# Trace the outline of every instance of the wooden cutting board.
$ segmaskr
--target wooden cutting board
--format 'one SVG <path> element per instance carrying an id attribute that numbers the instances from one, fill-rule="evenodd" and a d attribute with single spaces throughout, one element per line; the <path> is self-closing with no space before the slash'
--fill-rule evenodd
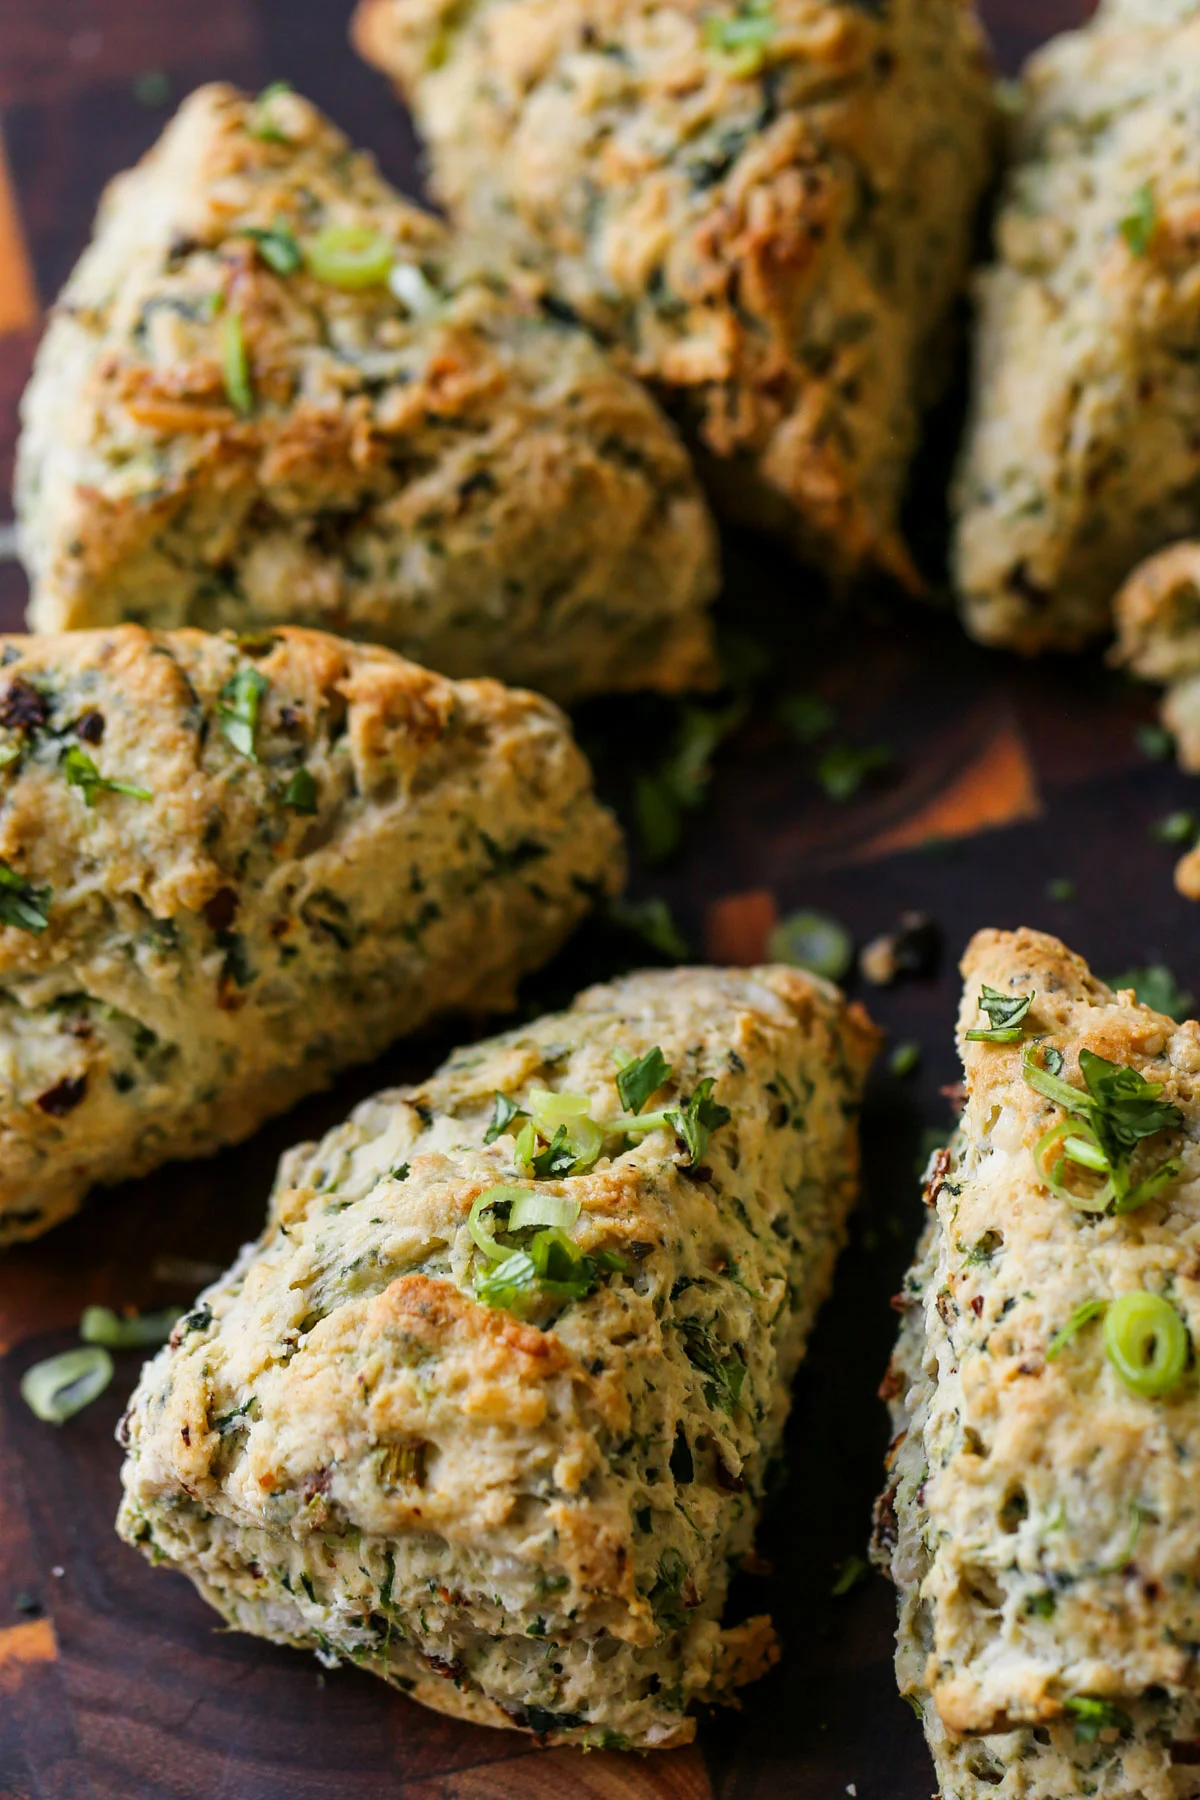
<path id="1" fill-rule="evenodd" d="M 892 1595 L 876 1577 L 835 1598 L 835 1570 L 865 1545 L 887 1428 L 875 1391 L 894 1335 L 889 1307 L 919 1225 L 915 1169 L 925 1129 L 946 1123 L 958 952 L 975 926 L 1026 923 L 1061 932 L 1105 973 L 1161 958 L 1200 993 L 1200 913 L 1173 893 L 1170 852 L 1147 839 L 1153 820 L 1196 799 L 1193 782 L 1138 757 L 1133 733 L 1153 702 L 1107 674 L 1098 659 L 1022 666 L 967 646 L 950 618 L 868 598 L 852 619 L 797 618 L 794 570 L 766 548 L 732 542 L 726 611 L 770 646 L 776 689 L 817 684 L 852 723 L 854 740 L 891 746 L 893 772 L 843 807 L 821 797 L 806 753 L 774 721 L 768 682 L 745 729 L 721 753 L 710 806 L 692 820 L 683 854 L 666 871 L 638 871 L 635 892 L 664 894 L 693 943 L 717 961 L 754 961 L 775 918 L 803 904 L 835 913 L 863 943 L 915 906 L 939 922 L 945 949 L 932 976 L 864 997 L 894 1039 L 923 1044 L 921 1068 L 907 1080 L 877 1071 L 864 1120 L 867 1184 L 851 1244 L 799 1381 L 789 1439 L 790 1482 L 761 1536 L 771 1573 L 744 1579 L 737 1603 L 773 1613 L 785 1647 L 782 1663 L 734 1712 L 703 1720 L 696 1746 L 648 1758 L 540 1750 L 528 1740 L 433 1716 L 355 1669 L 322 1673 L 310 1659 L 222 1631 L 182 1577 L 150 1569 L 113 1536 L 120 1456 L 111 1434 L 138 1368 L 130 1354 L 104 1398 L 60 1430 L 36 1422 L 18 1397 L 22 1369 L 71 1341 L 85 1303 L 155 1307 L 183 1301 L 258 1228 L 276 1157 L 290 1142 L 319 1133 L 374 1087 L 427 1072 L 450 1038 L 411 1045 L 216 1161 L 181 1167 L 100 1198 L 71 1225 L 0 1260 L 0 1800 L 568 1800 L 927 1800 L 933 1780 L 915 1722 L 895 1695 L 891 1673 Z M 6 473 L 38 317 L 82 248 L 102 181 L 137 157 L 160 129 L 170 97 L 218 75 L 252 87 L 285 76 L 329 110 L 410 191 L 418 190 L 413 134 L 381 85 L 345 48 L 347 0 L 205 0 L 202 6 L 149 7 L 140 0 L 45 0 L 0 10 L 0 461 Z M 1084 16 L 1084 0 L 994 0 L 986 8 L 1007 69 L 1041 36 Z M 614 944 L 592 933 L 529 991 L 532 1005 L 614 965 Z M 0 566 L 0 626 L 19 628 L 24 586 L 13 565 Z M 1049 882 L 1073 878 L 1075 899 L 1051 900 Z M 585 739 L 604 727 L 595 709 L 580 722 Z"/>

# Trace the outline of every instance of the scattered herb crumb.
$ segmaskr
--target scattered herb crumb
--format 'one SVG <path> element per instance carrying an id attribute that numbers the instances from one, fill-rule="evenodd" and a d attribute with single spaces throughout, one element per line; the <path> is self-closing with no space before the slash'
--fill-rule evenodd
<path id="1" fill-rule="evenodd" d="M 921 1059 L 921 1046 L 917 1041 L 909 1040 L 898 1043 L 891 1052 L 888 1061 L 889 1070 L 895 1077 L 904 1078 L 916 1071 Z"/>
<path id="2" fill-rule="evenodd" d="M 868 1578 L 870 1571 L 867 1560 L 860 1553 L 853 1553 L 839 1565 L 833 1585 L 830 1591 L 833 1597 L 844 1596 L 860 1585 Z"/>
<path id="3" fill-rule="evenodd" d="M 774 927 L 768 936 L 767 953 L 770 959 L 804 969 L 834 981 L 843 979 L 853 963 L 854 949 L 852 936 L 836 919 L 816 911 L 801 910 L 787 916 Z"/>
<path id="4" fill-rule="evenodd" d="M 816 766 L 816 778 L 825 795 L 835 803 L 843 803 L 854 797 L 870 777 L 891 766 L 894 759 L 890 749 L 882 745 L 857 747 L 846 745 L 834 745 L 822 754 Z"/>
<path id="5" fill-rule="evenodd" d="M 1132 988 L 1140 1004 L 1182 1022 L 1188 1016 L 1193 1003 L 1193 995 L 1178 984 L 1171 970 L 1165 964 L 1157 963 L 1141 968 L 1133 968 L 1107 979 L 1107 985 L 1115 991 Z"/>
<path id="6" fill-rule="evenodd" d="M 1182 809 L 1166 815 L 1152 826 L 1151 835 L 1160 842 L 1177 846 L 1194 844 L 1200 834 L 1200 823 L 1192 812 Z"/>
<path id="7" fill-rule="evenodd" d="M 1136 745 L 1147 760 L 1161 762 L 1168 760 L 1174 751 L 1173 735 L 1163 726 L 1157 723 L 1144 723 L 1137 728 L 1135 735 Z"/>
<path id="8" fill-rule="evenodd" d="M 1074 899 L 1077 893 L 1076 882 L 1070 877 L 1055 877 L 1048 882 L 1046 890 L 1047 898 L 1055 902 L 1065 903 Z"/>

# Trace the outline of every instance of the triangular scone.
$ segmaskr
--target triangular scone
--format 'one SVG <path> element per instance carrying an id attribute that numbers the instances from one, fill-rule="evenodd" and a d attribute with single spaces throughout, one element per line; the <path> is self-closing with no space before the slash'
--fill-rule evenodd
<path id="1" fill-rule="evenodd" d="M 680 440 L 640 386 L 615 370 L 584 332 L 546 313 L 457 251 L 441 223 L 404 201 L 308 102 L 284 90 L 253 102 L 226 86 L 195 92 L 148 155 L 107 189 L 95 236 L 57 304 L 24 401 L 18 477 L 21 548 L 35 585 L 31 619 L 39 630 L 107 625 L 126 619 L 157 627 L 254 628 L 279 622 L 318 625 L 387 644 L 451 675 L 496 675 L 566 698 L 606 689 L 686 686 L 709 673 L 712 643 L 706 609 L 717 580 L 714 533 Z"/>
<path id="2" fill-rule="evenodd" d="M 697 443 L 714 503 L 727 514 L 778 533 L 839 578 L 876 564 L 913 579 L 897 520 L 922 406 L 946 375 L 949 316 L 966 280 L 974 209 L 992 168 L 996 115 L 981 31 L 965 0 L 543 0 L 360 0 L 353 27 L 358 49 L 399 85 L 429 143 L 433 186 L 459 222 L 534 272 L 668 401 Z"/>
<path id="3" fill-rule="evenodd" d="M 583 993 L 569 1010 L 455 1054 L 429 1082 L 367 1101 L 345 1125 L 283 1159 L 265 1234 L 203 1298 L 144 1373 L 128 1413 L 121 1532 L 152 1559 L 181 1567 L 234 1626 L 364 1665 L 442 1711 L 559 1741 L 650 1749 L 692 1737 L 691 1701 L 718 1698 L 774 1660 L 770 1621 L 720 1625 L 729 1576 L 747 1552 L 814 1313 L 828 1286 L 857 1183 L 857 1106 L 878 1034 L 830 985 L 787 968 L 642 973 Z"/>
<path id="4" fill-rule="evenodd" d="M 516 978 L 549 957 L 593 899 L 620 886 L 623 859 L 616 822 L 595 800 L 588 766 L 552 704 L 488 681 L 452 683 L 381 649 L 291 628 L 250 641 L 192 631 L 154 634 L 131 625 L 107 631 L 6 638 L 0 648 L 0 1242 L 37 1234 L 76 1208 L 92 1182 L 111 1182 L 242 1139 L 263 1121 L 439 1011 L 510 1003 Z"/>
<path id="5" fill-rule="evenodd" d="M 902 1594 L 898 1670 L 902 1689 L 920 1703 L 946 1796 L 1111 1796 L 1111 1800 L 1174 1800 L 1171 1743 L 1193 1764 L 1200 1723 L 1194 1647 L 1200 1639 L 1200 1403 L 1191 1347 L 1200 1331 L 1200 1026 L 1169 1019 L 1108 988 L 1054 938 L 1026 930 L 979 933 L 967 951 L 960 1031 L 966 1094 L 958 1135 L 932 1162 L 925 1196 L 933 1217 L 905 1289 L 906 1321 L 887 1385 L 897 1429 L 890 1486 L 879 1508 L 879 1548 Z M 1163 1364 L 1157 1389 L 1136 1317 L 1150 1320 Z"/>
<path id="6" fill-rule="evenodd" d="M 1200 138 L 1195 130 L 1194 99 L 1200 79 L 1200 17 L 1188 0 L 1107 0 L 1082 29 L 1063 33 L 1038 50 L 1026 65 L 1012 125 L 1010 169 L 996 222 L 997 260 L 980 275 L 972 410 L 956 485 L 954 571 L 967 629 L 978 639 L 1028 652 L 1076 648 L 1108 632 L 1114 592 L 1138 561 L 1195 528 L 1200 461 L 1200 316 L 1196 296 L 1195 222 L 1200 201 Z"/>

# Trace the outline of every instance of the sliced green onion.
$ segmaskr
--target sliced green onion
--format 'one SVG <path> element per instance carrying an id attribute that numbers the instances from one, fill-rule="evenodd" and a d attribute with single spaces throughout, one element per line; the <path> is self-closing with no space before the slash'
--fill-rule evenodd
<path id="1" fill-rule="evenodd" d="M 237 412 L 245 416 L 253 411 L 254 403 L 248 356 L 241 313 L 231 310 L 224 315 L 220 330 L 221 359 L 224 389 L 228 399 Z"/>
<path id="2" fill-rule="evenodd" d="M 520 1167 L 528 1172 L 532 1172 L 532 1164 L 538 1152 L 538 1134 L 531 1120 L 527 1120 L 517 1135 L 515 1142 L 515 1159 Z"/>
<path id="3" fill-rule="evenodd" d="M 184 1314 L 181 1307 L 170 1307 L 157 1312 L 122 1315 L 105 1306 L 94 1305 L 86 1308 L 81 1317 L 79 1328 L 80 1337 L 86 1344 L 98 1344 L 114 1349 L 157 1347 L 167 1341 L 175 1325 Z"/>
<path id="4" fill-rule="evenodd" d="M 1066 1082 L 1059 1074 L 1041 1066 L 1034 1059 L 1036 1046 L 1030 1045 L 1025 1050 L 1022 1063 L 1022 1074 L 1026 1083 L 1047 1098 L 1052 1099 L 1072 1112 L 1086 1116 L 1093 1110 L 1090 1096 Z"/>
<path id="5" fill-rule="evenodd" d="M 1177 1386 L 1187 1365 L 1190 1348 L 1189 1332 L 1173 1306 L 1160 1296 L 1137 1290 L 1123 1295 L 1111 1303 L 1104 1320 L 1104 1342 L 1107 1355 L 1124 1383 L 1134 1393 L 1147 1398 L 1163 1396 Z"/>
<path id="6" fill-rule="evenodd" d="M 576 1223 L 581 1211 L 581 1202 L 566 1196 L 517 1190 L 504 1190 L 515 1194 L 509 1215 L 507 1228 L 510 1233 L 531 1226 L 554 1227 L 567 1230 Z"/>
<path id="7" fill-rule="evenodd" d="M 47 929 L 53 892 L 50 886 L 36 888 L 0 859 L 0 923 L 36 934 Z"/>
<path id="8" fill-rule="evenodd" d="M 270 686 L 267 678 L 254 668 L 242 667 L 221 687 L 217 711 L 221 732 L 233 748 L 252 762 L 257 762 L 255 739 L 261 704 Z"/>
<path id="9" fill-rule="evenodd" d="M 1088 1139 L 1076 1134 L 1070 1134 L 1063 1141 L 1064 1153 L 1074 1162 L 1084 1167 L 1103 1173 L 1109 1171 L 1110 1166 L 1107 1156 L 1094 1139 Z"/>
<path id="10" fill-rule="evenodd" d="M 291 84 L 285 80 L 275 80 L 262 89 L 249 115 L 248 127 L 250 134 L 261 141 L 284 143 L 290 141 L 270 117 L 269 110 L 272 101 L 278 96 L 292 91 Z"/>
<path id="11" fill-rule="evenodd" d="M 38 1418 L 48 1423 L 61 1424 L 95 1400 L 109 1384 L 115 1370 L 107 1349 L 89 1345 L 68 1351 L 33 1365 L 25 1373 L 19 1386 L 22 1398 Z"/>
<path id="12" fill-rule="evenodd" d="M 282 222 L 268 228 L 244 227 L 241 234 L 253 242 L 262 261 L 277 274 L 286 275 L 296 272 L 302 265 L 303 260 L 299 246 L 289 227 Z"/>
<path id="13" fill-rule="evenodd" d="M 542 1136 L 551 1138 L 560 1125 L 566 1124 L 569 1128 L 574 1121 L 589 1114 L 590 1100 L 587 1095 L 565 1091 L 561 1092 L 539 1089 L 535 1089 L 530 1092 L 526 1110 Z"/>
<path id="14" fill-rule="evenodd" d="M 767 943 L 767 954 L 770 959 L 803 969 L 838 982 L 846 975 L 853 961 L 854 947 L 850 934 L 836 919 L 815 911 L 797 911 L 784 919 L 770 932 Z"/>
<path id="15" fill-rule="evenodd" d="M 387 275 L 388 285 L 395 297 L 401 301 L 411 315 L 418 318 L 433 316 L 443 304 L 441 295 L 425 276 L 419 267 L 412 263 L 394 262 Z"/>
<path id="16" fill-rule="evenodd" d="M 1141 1182 L 1130 1191 L 1116 1199 L 1112 1209 L 1115 1215 L 1123 1215 L 1138 1209 L 1152 1199 L 1182 1173 L 1182 1165 L 1174 1160 L 1168 1160 L 1152 1172 Z"/>
<path id="17" fill-rule="evenodd" d="M 1066 1148 L 1069 1143 L 1085 1144 L 1079 1124 L 1071 1119 L 1062 1119 L 1039 1138 L 1033 1150 L 1035 1169 L 1055 1196 L 1065 1200 L 1078 1211 L 1100 1213 L 1106 1211 L 1115 1194 L 1111 1173 L 1101 1187 L 1082 1192 L 1067 1185 L 1063 1177 L 1064 1161 L 1077 1161 Z M 1084 1164 L 1090 1169 L 1102 1170 L 1110 1168 L 1103 1152 L 1093 1139 L 1085 1143 L 1090 1155 L 1097 1155 L 1104 1160 Z M 1061 1145 L 1063 1154 L 1050 1161 L 1052 1155 Z"/>
<path id="18" fill-rule="evenodd" d="M 530 1190 L 512 1186 L 498 1185 L 485 1190 L 476 1196 L 472 1204 L 468 1218 L 468 1229 L 477 1247 L 491 1260 L 501 1262 L 513 1254 L 509 1248 L 499 1245 L 483 1220 L 482 1214 L 500 1205 L 515 1204 L 518 1200 L 533 1197 Z"/>
<path id="19" fill-rule="evenodd" d="M 357 290 L 385 284 L 391 272 L 395 256 L 395 243 L 379 231 L 368 226 L 330 225 L 304 245 L 305 260 L 310 271 L 318 280 L 345 290 Z"/>
<path id="20" fill-rule="evenodd" d="M 1064 1325 L 1051 1337 L 1046 1350 L 1046 1361 L 1055 1360 L 1083 1326 L 1106 1312 L 1109 1303 L 1102 1299 L 1091 1299 L 1080 1304 L 1071 1314 Z"/>

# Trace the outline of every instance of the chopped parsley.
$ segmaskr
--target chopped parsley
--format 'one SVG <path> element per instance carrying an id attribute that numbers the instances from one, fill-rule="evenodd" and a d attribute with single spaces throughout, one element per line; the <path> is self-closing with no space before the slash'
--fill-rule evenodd
<path id="1" fill-rule="evenodd" d="M 687 1622 L 687 1612 L 680 1597 L 688 1574 L 687 1562 L 681 1552 L 672 1546 L 664 1550 L 657 1566 L 656 1579 L 648 1595 L 653 1614 L 658 1623 L 669 1629 L 681 1629 Z"/>
<path id="2" fill-rule="evenodd" d="M 267 678 L 254 668 L 245 667 L 238 670 L 222 687 L 217 711 L 221 731 L 233 749 L 253 762 L 258 761 L 255 745 L 255 738 L 262 701 L 270 686 Z"/>
<path id="3" fill-rule="evenodd" d="M 151 790 L 120 780 L 103 777 L 93 759 L 77 746 L 72 746 L 65 751 L 62 765 L 68 784 L 80 788 L 85 805 L 90 809 L 94 806 L 97 794 L 106 792 L 120 794 L 145 802 L 151 801 L 153 797 Z"/>
<path id="4" fill-rule="evenodd" d="M 1150 183 L 1143 183 L 1135 190 L 1130 199 L 1129 208 L 1119 223 L 1120 232 L 1132 254 L 1139 258 L 1145 256 L 1155 235 L 1159 221 L 1156 199 Z"/>
<path id="5" fill-rule="evenodd" d="M 692 1165 L 698 1164 L 705 1154 L 711 1133 L 727 1123 L 732 1116 L 729 1109 L 711 1098 L 715 1082 L 715 1077 L 706 1077 L 699 1083 L 690 1099 L 680 1107 L 668 1109 L 665 1116 L 687 1147 Z"/>
<path id="6" fill-rule="evenodd" d="M 741 1404 L 741 1396 L 746 1374 L 746 1367 L 737 1346 L 726 1346 L 697 1320 L 688 1319 L 680 1322 L 684 1350 L 689 1361 L 706 1379 L 703 1384 L 704 1397 L 710 1408 L 731 1413 Z"/>
<path id="7" fill-rule="evenodd" d="M 495 1091 L 493 1116 L 484 1136 L 484 1144 L 489 1145 L 508 1131 L 513 1121 L 522 1116 L 522 1110 L 518 1103 L 499 1091 Z"/>
<path id="8" fill-rule="evenodd" d="M 538 1230 L 525 1248 L 515 1251 L 480 1271 L 475 1278 L 475 1294 L 483 1304 L 523 1316 L 547 1300 L 566 1302 L 584 1299 L 599 1285 L 604 1273 L 625 1270 L 624 1260 L 610 1252 L 587 1254 L 559 1227 Z"/>
<path id="9" fill-rule="evenodd" d="M 317 795 L 318 791 L 316 780 L 308 769 L 302 766 L 292 773 L 282 796 L 283 804 L 299 814 L 312 815 L 318 811 Z"/>
<path id="10" fill-rule="evenodd" d="M 1163 1083 L 1146 1081 L 1136 1069 L 1115 1064 L 1083 1047 L 1078 1060 L 1086 1088 L 1079 1090 L 1062 1079 L 1062 1053 L 1049 1047 L 1040 1065 L 1029 1048 L 1023 1059 L 1023 1077 L 1032 1088 L 1063 1107 L 1069 1117 L 1045 1133 L 1033 1150 L 1036 1167 L 1051 1190 L 1084 1211 L 1120 1214 L 1133 1211 L 1151 1200 L 1180 1173 L 1180 1164 L 1171 1157 L 1154 1164 L 1136 1183 L 1132 1176 L 1132 1162 L 1143 1142 L 1162 1133 L 1180 1131 L 1184 1117 L 1176 1105 L 1162 1100 Z M 1064 1161 L 1104 1179 L 1086 1191 L 1067 1188 L 1063 1180 Z"/>
<path id="11" fill-rule="evenodd" d="M 36 888 L 4 862 L 0 860 L 0 923 L 36 934 L 46 929 L 53 890 L 48 886 Z"/>
<path id="12" fill-rule="evenodd" d="M 666 1083 L 672 1073 L 672 1068 L 657 1045 L 638 1057 L 625 1062 L 618 1072 L 616 1082 L 622 1105 L 630 1113 L 637 1114 L 641 1112 L 652 1095 Z"/>
<path id="13" fill-rule="evenodd" d="M 1035 996 L 1034 991 L 1027 995 L 1008 995 L 983 983 L 979 1001 L 980 1010 L 986 1012 L 991 1022 L 989 1028 L 975 1028 L 966 1032 L 967 1041 L 999 1043 L 1017 1042 L 1023 1034 L 1023 1026 Z"/>
<path id="14" fill-rule="evenodd" d="M 770 0 L 742 0 L 731 17 L 708 16 L 703 22 L 703 40 L 706 47 L 732 60 L 734 73 L 745 78 L 758 73 L 766 60 L 768 49 L 774 38 L 776 29 Z"/>
<path id="15" fill-rule="evenodd" d="M 1132 1728 L 1131 1718 L 1111 1700 L 1079 1695 L 1066 1697 L 1063 1702 L 1064 1710 L 1073 1722 L 1076 1741 L 1083 1743 L 1094 1743 L 1103 1731 L 1113 1729 L 1124 1732 Z"/>
<path id="16" fill-rule="evenodd" d="M 1045 1352 L 1047 1362 L 1055 1360 L 1084 1326 L 1105 1313 L 1108 1304 L 1106 1300 L 1097 1298 L 1086 1301 L 1075 1308 L 1065 1323 L 1050 1339 Z"/>

